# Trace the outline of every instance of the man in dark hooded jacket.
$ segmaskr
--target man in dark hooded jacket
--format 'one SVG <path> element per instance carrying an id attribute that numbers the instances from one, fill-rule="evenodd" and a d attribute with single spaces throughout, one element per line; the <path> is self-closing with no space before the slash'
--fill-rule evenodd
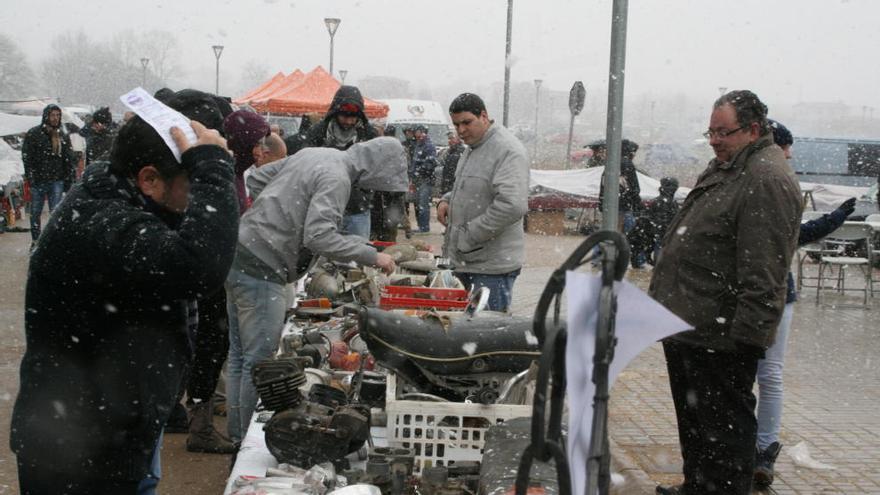
<path id="1" fill-rule="evenodd" d="M 32 238 L 35 243 L 41 233 L 41 218 L 44 200 L 48 202 L 50 214 L 60 202 L 64 193 L 65 183 L 74 173 L 76 162 L 71 147 L 70 138 L 61 125 L 61 108 L 53 103 L 44 107 L 41 124 L 30 129 L 25 136 L 22 148 L 22 158 L 26 179 L 30 183 L 31 198 L 31 213 L 30 225 Z"/>
<path id="2" fill-rule="evenodd" d="M 337 90 L 325 118 L 310 128 L 305 140 L 305 147 L 327 147 L 346 151 L 353 144 L 377 138 L 376 130 L 370 124 L 364 112 L 364 101 L 358 87 L 343 85 Z M 369 239 L 370 229 L 370 208 L 372 201 L 372 191 L 356 188 L 351 191 L 343 220 L 343 232 Z"/>
<path id="3" fill-rule="evenodd" d="M 195 299 L 220 287 L 233 259 L 238 217 L 231 162 L 223 138 L 193 121 L 192 126 L 199 140 L 191 145 L 179 129 L 171 133 L 182 153 L 179 164 L 157 132 L 137 116 L 120 128 L 109 161 L 91 165 L 51 218 L 30 259 L 25 300 L 25 331 L 28 345 L 21 366 L 19 394 L 13 412 L 10 444 L 17 457 L 22 494 L 63 493 L 134 493 L 147 474 L 160 432 L 178 395 L 178 389 L 192 352 Z"/>

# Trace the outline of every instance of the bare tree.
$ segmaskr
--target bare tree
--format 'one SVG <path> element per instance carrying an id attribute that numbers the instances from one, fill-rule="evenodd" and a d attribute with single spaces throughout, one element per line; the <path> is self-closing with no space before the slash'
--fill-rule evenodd
<path id="1" fill-rule="evenodd" d="M 117 97 L 139 83 L 139 72 L 123 63 L 114 52 L 104 45 L 94 42 L 88 38 L 83 31 L 65 33 L 54 38 L 51 43 L 52 53 L 43 63 L 42 70 L 44 81 L 50 91 L 59 97 L 62 103 L 86 103 L 98 105 L 116 104 Z"/>
<path id="2" fill-rule="evenodd" d="M 267 65 L 257 60 L 251 59 L 244 66 L 239 81 L 239 94 L 252 89 L 269 79 L 269 69 Z"/>
<path id="3" fill-rule="evenodd" d="M 7 99 L 31 96 L 35 94 L 35 82 L 33 73 L 24 55 L 15 42 L 0 32 L 0 97 Z"/>

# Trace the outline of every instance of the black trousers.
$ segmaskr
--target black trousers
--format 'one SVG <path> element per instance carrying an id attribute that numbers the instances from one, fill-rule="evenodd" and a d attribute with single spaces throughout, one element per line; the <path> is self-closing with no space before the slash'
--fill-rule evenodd
<path id="1" fill-rule="evenodd" d="M 753 391 L 758 361 L 764 352 L 758 347 L 744 346 L 742 352 L 727 352 L 709 349 L 667 339 L 663 344 L 677 419 L 685 480 L 683 485 L 684 493 L 689 495 L 706 494 L 750 495 L 754 466 L 757 425 L 755 414 L 756 401 Z"/>
<path id="2" fill-rule="evenodd" d="M 18 459 L 18 474 L 20 491 L 21 495 L 75 495 L 136 494 L 140 481 L 98 479 L 92 478 L 78 477 L 78 473 L 65 473 L 53 471 L 48 463 L 31 464 Z"/>
<path id="3" fill-rule="evenodd" d="M 187 379 L 186 392 L 190 399 L 208 400 L 213 396 L 223 364 L 227 356 L 229 343 L 228 317 L 226 303 L 226 291 L 222 288 L 202 299 L 198 299 L 198 311 L 199 317 L 194 360 Z"/>

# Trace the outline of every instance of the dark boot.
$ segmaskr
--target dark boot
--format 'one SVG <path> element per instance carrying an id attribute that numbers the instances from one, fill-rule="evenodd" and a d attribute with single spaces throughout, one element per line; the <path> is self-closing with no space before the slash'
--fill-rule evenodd
<path id="1" fill-rule="evenodd" d="M 236 449 L 232 443 L 215 429 L 213 425 L 213 400 L 207 400 L 192 405 L 191 410 L 191 420 L 189 426 L 189 434 L 186 444 L 187 451 L 192 452 L 223 454 L 229 454 L 234 453 Z"/>
<path id="2" fill-rule="evenodd" d="M 769 487 L 773 483 L 774 477 L 774 468 L 775 462 L 781 450 L 782 445 L 778 442 L 774 442 L 762 451 L 757 449 L 753 481 L 755 486 L 761 488 Z"/>
<path id="3" fill-rule="evenodd" d="M 655 490 L 656 495 L 681 495 L 684 493 L 681 485 L 677 485 L 667 486 L 658 485 Z"/>
<path id="4" fill-rule="evenodd" d="M 178 402 L 173 407 L 170 415 L 166 423 L 164 430 L 165 433 L 187 433 L 189 422 L 186 409 L 182 404 Z"/>

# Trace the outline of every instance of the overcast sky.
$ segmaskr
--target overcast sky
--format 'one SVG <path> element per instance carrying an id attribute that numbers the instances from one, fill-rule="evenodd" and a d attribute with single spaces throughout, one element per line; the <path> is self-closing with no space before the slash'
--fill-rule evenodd
<path id="1" fill-rule="evenodd" d="M 328 64 L 329 38 L 322 18 L 337 17 L 343 19 L 336 36 L 335 67 L 349 70 L 349 82 L 368 75 L 398 76 L 419 83 L 448 85 L 459 82 L 465 91 L 470 80 L 480 84 L 503 80 L 506 0 L 409 0 L 224 0 L 86 0 L 79 2 L 52 0 L 5 0 L 0 11 L 2 30 L 21 46 L 35 66 L 48 55 L 51 36 L 64 31 L 82 29 L 93 39 L 109 39 L 116 31 L 162 29 L 177 32 L 181 48 L 180 60 L 186 69 L 180 84 L 212 90 L 214 71 L 213 43 L 226 45 L 221 60 L 221 86 L 237 87 L 244 64 L 252 59 L 267 65 L 273 73 Z M 880 0 L 739 0 L 630 0 L 626 87 L 628 95 L 685 93 L 708 101 L 717 96 L 719 87 L 754 89 L 770 106 L 779 103 L 843 101 L 851 105 L 880 107 L 880 63 L 876 62 L 880 39 Z M 566 91 L 576 79 L 584 80 L 589 92 L 605 91 L 608 66 L 611 0 L 514 0 L 513 80 L 544 79 L 544 86 Z"/>

